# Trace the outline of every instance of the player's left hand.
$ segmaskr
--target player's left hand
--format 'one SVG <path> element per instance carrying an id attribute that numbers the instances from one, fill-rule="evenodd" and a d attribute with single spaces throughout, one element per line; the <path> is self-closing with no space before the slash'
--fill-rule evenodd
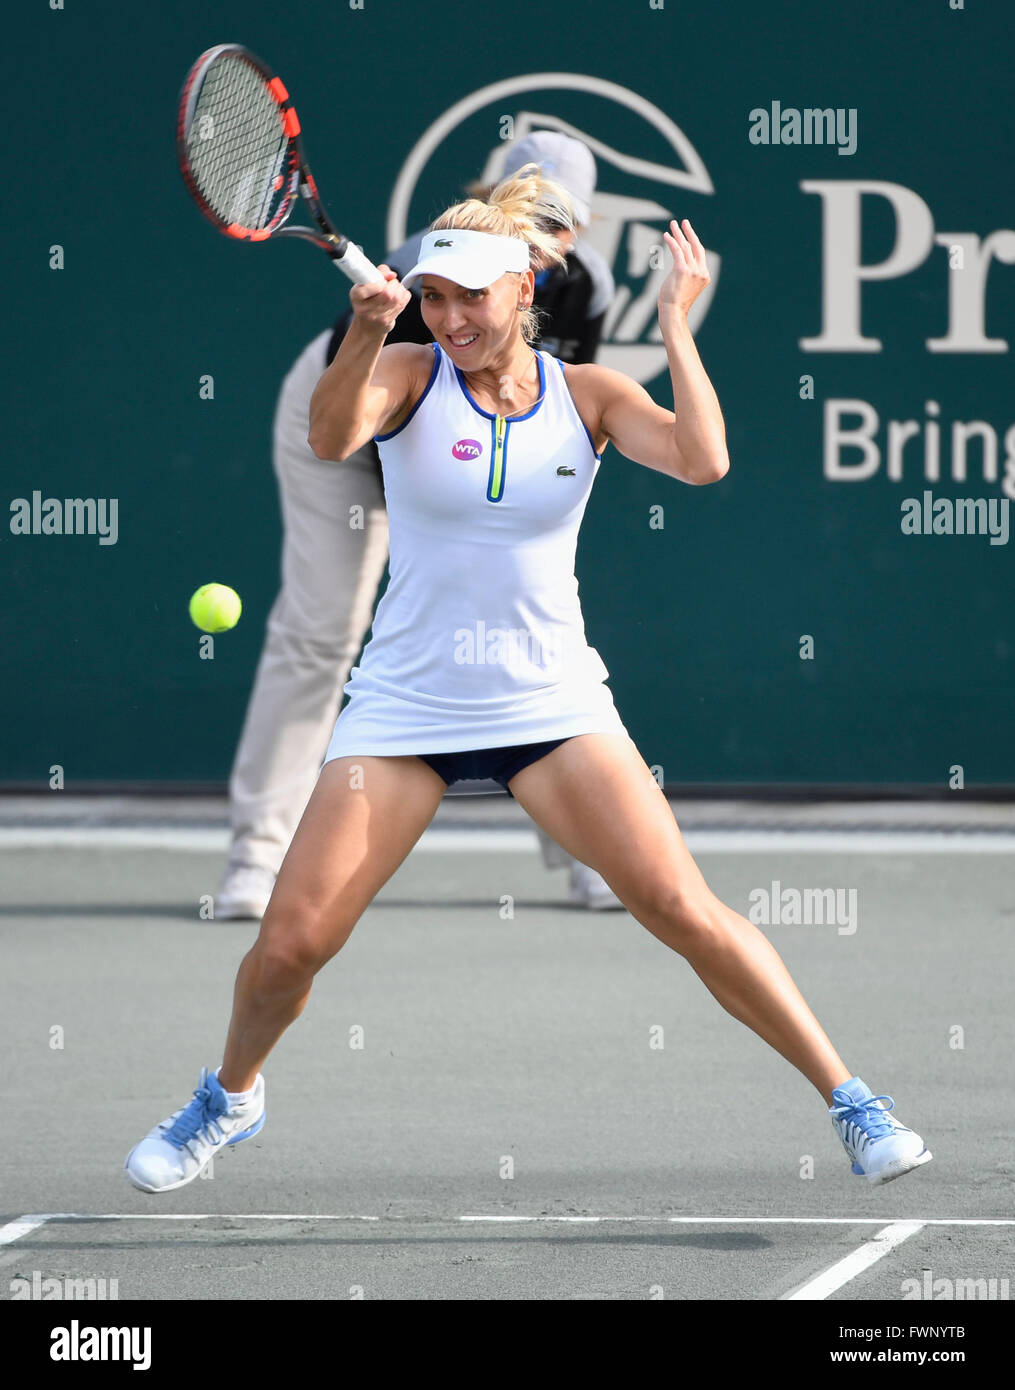
<path id="1" fill-rule="evenodd" d="M 692 304 L 710 283 L 705 250 L 688 220 L 684 218 L 682 226 L 674 219 L 670 224 L 670 231 L 664 234 L 664 241 L 670 250 L 673 258 L 673 268 L 659 289 L 659 313 L 671 313 L 675 310 L 686 314 Z"/>

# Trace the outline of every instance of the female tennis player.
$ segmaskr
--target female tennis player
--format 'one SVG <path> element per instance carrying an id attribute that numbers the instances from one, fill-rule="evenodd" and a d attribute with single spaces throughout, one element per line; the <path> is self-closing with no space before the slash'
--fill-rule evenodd
<path id="1" fill-rule="evenodd" d="M 639 384 L 596 364 L 569 366 L 532 348 L 533 255 L 560 258 L 547 224 L 573 221 L 564 191 L 528 166 L 493 189 L 486 203 L 470 198 L 437 218 L 403 284 L 384 266 L 385 280 L 351 289 L 355 320 L 311 401 L 310 444 L 320 458 L 341 461 L 373 437 L 379 445 L 389 512 L 391 577 L 316 786 L 282 867 L 256 942 L 240 965 L 223 1061 L 216 1073 L 203 1069 L 192 1100 L 151 1131 L 125 1160 L 129 1180 L 146 1192 L 171 1191 L 195 1179 L 218 1150 L 258 1133 L 265 1119 L 263 1066 L 274 1046 L 307 1003 L 314 975 L 341 949 L 362 913 L 420 839 L 449 784 L 459 777 L 493 777 L 570 853 L 599 872 L 638 922 L 686 960 L 724 1009 L 780 1052 L 821 1094 L 856 1174 L 882 1184 L 931 1159 L 923 1140 L 893 1117 L 891 1097 L 877 1096 L 843 1063 L 764 934 L 712 894 L 683 842 L 668 803 L 620 720 L 600 657 L 586 642 L 574 571 L 577 531 L 607 441 L 628 459 L 691 485 L 715 482 L 729 470 L 722 413 L 687 324 L 688 309 L 710 280 L 703 246 L 689 222 L 672 222 L 664 238 L 673 266 L 659 293 L 658 313 L 672 378 L 674 411 L 657 406 Z M 417 278 L 433 345 L 383 343 Z"/>
<path id="2" fill-rule="evenodd" d="M 278 484 L 282 527 L 281 586 L 266 623 L 265 638 L 228 783 L 232 836 L 223 877 L 214 899 L 215 921 L 263 917 L 285 854 L 315 786 L 342 703 L 341 695 L 370 627 L 388 557 L 388 527 L 379 455 L 373 439 L 338 464 L 315 457 L 308 442 L 310 399 L 323 372 L 333 360 L 355 316 L 346 291 L 344 309 L 332 332 L 319 333 L 302 351 L 284 380 L 274 416 L 272 458 Z M 533 343 L 567 362 L 595 362 L 603 323 L 615 289 L 609 266 L 587 241 L 565 229 L 556 229 L 566 264 L 547 268 L 533 262 L 539 338 Z M 533 161 L 566 190 L 582 228 L 589 224 L 597 174 L 594 154 L 580 141 L 556 131 L 540 129 L 501 149 L 505 176 Z M 536 827 L 545 865 L 568 870 L 571 902 L 588 909 L 623 909 L 599 875 L 569 856 Z M 432 336 L 422 318 L 419 280 L 385 341 L 431 345 Z M 388 265 L 401 276 L 416 265 L 426 225 L 388 255 Z M 484 199 L 495 180 L 467 191 Z M 359 508 L 360 526 L 351 526 L 352 507 Z"/>

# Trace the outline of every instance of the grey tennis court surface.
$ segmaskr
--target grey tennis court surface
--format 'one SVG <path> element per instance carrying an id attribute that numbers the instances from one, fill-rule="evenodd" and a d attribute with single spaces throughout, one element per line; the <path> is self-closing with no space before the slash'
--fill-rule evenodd
<path id="1" fill-rule="evenodd" d="M 0 936 L 3 954 L 2 1062 L 5 1122 L 0 1166 L 0 1299 L 12 1298 L 20 1280 L 104 1280 L 120 1299 L 915 1299 L 1008 1297 L 1015 1274 L 1011 1092 L 1015 818 L 1009 808 L 863 805 L 801 807 L 675 803 L 677 818 L 714 891 L 746 915 L 763 894 L 784 906 L 765 930 L 846 1062 L 927 1139 L 933 1162 L 882 1188 L 852 1176 L 821 1099 L 788 1064 L 718 1006 L 688 966 L 625 913 L 591 913 L 569 905 L 565 872 L 546 870 L 523 811 L 503 797 L 447 798 L 431 831 L 359 923 L 346 947 L 318 977 L 307 1009 L 268 1060 L 265 1130 L 215 1161 L 213 1175 L 160 1198 L 135 1191 L 121 1170 L 125 1153 L 152 1125 L 189 1100 L 201 1067 L 219 1064 L 236 968 L 257 926 L 203 919 L 223 865 L 223 803 L 51 797 L 0 802 Z M 788 922 L 787 895 L 842 889 L 835 920 Z"/>

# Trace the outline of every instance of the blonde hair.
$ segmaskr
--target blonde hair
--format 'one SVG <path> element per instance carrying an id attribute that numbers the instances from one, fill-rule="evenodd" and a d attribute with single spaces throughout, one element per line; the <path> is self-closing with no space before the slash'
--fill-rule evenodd
<path id="1" fill-rule="evenodd" d="M 448 209 L 430 224 L 430 232 L 450 229 L 471 230 L 521 239 L 528 243 L 530 262 L 538 252 L 553 264 L 562 266 L 567 261 L 551 228 L 576 229 L 575 214 L 568 194 L 563 187 L 542 175 L 537 164 L 530 162 L 496 185 L 483 198 L 473 197 Z M 539 312 L 530 306 L 522 315 L 521 330 L 526 342 L 531 343 L 538 338 Z"/>

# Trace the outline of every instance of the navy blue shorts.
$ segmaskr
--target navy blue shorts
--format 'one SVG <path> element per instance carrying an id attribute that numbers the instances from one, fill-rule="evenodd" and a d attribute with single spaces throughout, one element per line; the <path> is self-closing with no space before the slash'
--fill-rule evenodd
<path id="1" fill-rule="evenodd" d="M 549 741 L 472 751 L 419 755 L 449 786 L 458 780 L 496 780 L 512 796 L 507 782 L 525 767 L 547 754 L 567 740 L 558 739 Z"/>

